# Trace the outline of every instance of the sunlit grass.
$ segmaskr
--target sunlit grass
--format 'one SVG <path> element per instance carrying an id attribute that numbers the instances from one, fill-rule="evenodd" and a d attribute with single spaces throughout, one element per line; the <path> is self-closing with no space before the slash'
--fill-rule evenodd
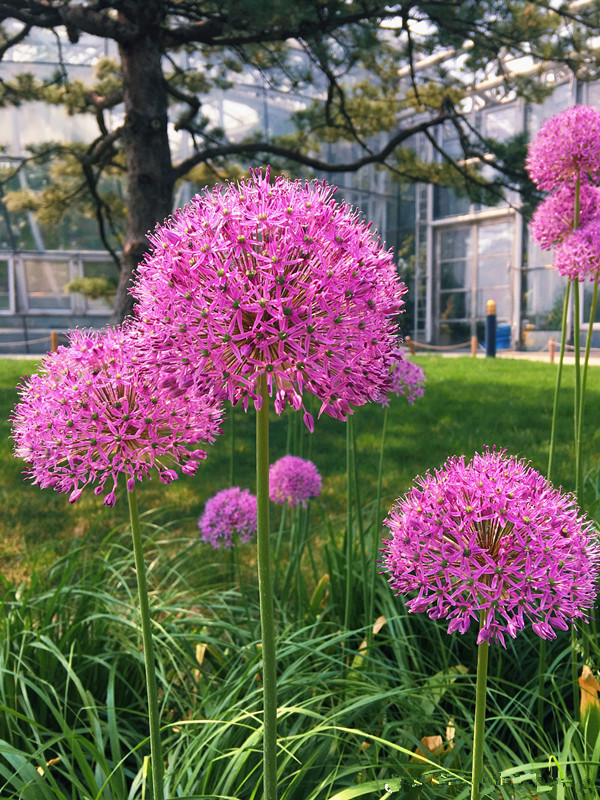
<path id="1" fill-rule="evenodd" d="M 450 454 L 463 453 L 468 456 L 486 444 L 503 447 L 513 454 L 528 458 L 542 473 L 546 468 L 555 365 L 518 360 L 420 357 L 428 377 L 425 396 L 410 407 L 402 398 L 392 400 L 388 425 L 383 482 L 383 509 L 407 488 L 415 475 L 441 465 Z M 32 486 L 22 477 L 23 464 L 12 456 L 8 422 L 3 421 L 0 445 L 0 501 L 4 510 L 0 522 L 0 563 L 5 575 L 17 576 L 26 572 L 28 562 L 48 563 L 74 540 L 93 535 L 101 538 L 106 531 L 127 521 L 126 502 L 108 510 L 92 492 L 84 492 L 80 500 L 71 507 L 64 496 Z M 294 452 L 313 458 L 324 479 L 319 508 L 337 526 L 344 524 L 346 480 L 345 469 L 345 424 L 322 416 L 312 437 L 304 428 L 299 415 L 272 416 L 271 433 L 272 461 L 287 453 L 287 442 L 295 443 Z M 228 425 L 194 478 L 184 477 L 165 487 L 156 479 L 144 482 L 139 491 L 141 509 L 167 508 L 163 520 L 168 520 L 178 533 L 190 534 L 207 498 L 229 485 L 230 444 Z M 365 507 L 374 504 L 383 412 L 377 405 L 359 408 L 354 416 L 358 443 L 361 499 Z M 559 434 L 554 482 L 573 490 L 572 457 L 572 368 L 566 367 L 560 410 Z M 254 414 L 235 409 L 235 484 L 254 489 Z M 593 411 L 600 403 L 600 368 L 590 368 L 584 442 L 584 473 L 595 467 L 600 459 L 600 434 Z M 15 386 L 20 376 L 35 369 L 35 360 L 1 360 L 0 365 L 0 419 L 6 420 L 17 397 Z"/>

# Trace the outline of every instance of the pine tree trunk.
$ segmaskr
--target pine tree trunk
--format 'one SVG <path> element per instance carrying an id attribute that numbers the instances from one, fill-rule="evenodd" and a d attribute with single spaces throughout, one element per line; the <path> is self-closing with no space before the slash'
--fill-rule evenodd
<path id="1" fill-rule="evenodd" d="M 160 28 L 161 2 L 139 0 L 140 16 L 134 21 L 140 26 L 140 35 L 133 40 L 119 47 L 121 60 L 125 113 L 124 133 L 123 140 L 127 171 L 127 199 L 128 213 L 122 260 L 122 270 L 111 323 L 116 324 L 132 313 L 133 301 L 128 291 L 131 284 L 133 271 L 139 263 L 149 245 L 146 234 L 171 213 L 174 183 L 167 129 L 167 96 L 161 67 Z"/>

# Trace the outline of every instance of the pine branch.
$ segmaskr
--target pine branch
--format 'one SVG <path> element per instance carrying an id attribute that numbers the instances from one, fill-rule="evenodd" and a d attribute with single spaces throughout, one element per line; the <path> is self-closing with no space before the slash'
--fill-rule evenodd
<path id="1" fill-rule="evenodd" d="M 292 148 L 265 142 L 228 143 L 220 146 L 210 147 L 198 152 L 174 167 L 173 172 L 175 179 L 183 178 L 189 170 L 206 160 L 236 155 L 247 155 L 261 153 L 282 157 L 319 171 L 332 173 L 355 172 L 366 165 L 375 163 L 384 164 L 386 160 L 400 144 L 416 134 L 422 132 L 426 132 L 431 128 L 438 126 L 449 118 L 448 114 L 442 112 L 440 115 L 413 125 L 399 131 L 396 135 L 391 137 L 384 147 L 376 152 L 368 153 L 364 156 L 353 161 L 340 163 L 333 163 L 311 156 L 300 153 Z"/>

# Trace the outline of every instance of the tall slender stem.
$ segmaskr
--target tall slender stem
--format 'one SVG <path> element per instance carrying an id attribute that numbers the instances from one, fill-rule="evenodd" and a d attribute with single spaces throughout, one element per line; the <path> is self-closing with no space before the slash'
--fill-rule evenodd
<path id="1" fill-rule="evenodd" d="M 581 393 L 581 374 L 580 363 L 581 359 L 580 346 L 580 325 L 581 321 L 580 310 L 580 290 L 579 281 L 574 281 L 573 291 L 574 295 L 574 313 L 573 336 L 575 363 L 574 417 L 575 461 L 575 474 L 576 494 L 580 503 L 582 499 L 581 494 L 581 442 L 580 419 Z M 573 229 L 577 230 L 579 226 L 580 215 L 581 177 L 578 172 L 576 182 L 574 204 L 574 216 Z"/>
<path id="2" fill-rule="evenodd" d="M 345 597 L 344 620 L 344 628 L 348 630 L 351 613 L 352 591 L 352 556 L 353 552 L 352 529 L 352 473 L 351 446 L 351 429 L 347 421 L 346 436 L 346 459 L 347 481 L 347 518 L 346 535 L 344 544 L 345 562 Z"/>
<path id="3" fill-rule="evenodd" d="M 568 309 L 570 297 L 571 282 L 569 279 L 565 292 L 561 329 L 561 338 L 559 360 L 556 376 L 553 404 L 548 465 L 547 478 L 551 480 L 556 444 L 556 430 L 558 414 L 558 405 L 565 351 L 566 342 L 567 320 Z"/>
<path id="4" fill-rule="evenodd" d="M 486 703 L 489 645 L 487 641 L 483 641 L 478 647 L 478 655 L 476 689 L 476 698 L 474 732 L 471 800 L 480 800 L 481 794 L 481 785 L 483 773 L 484 737 Z M 481 627 L 485 621 L 485 616 L 482 612 Z"/>
<path id="5" fill-rule="evenodd" d="M 232 405 L 230 413 L 229 422 L 230 448 L 229 478 L 229 485 L 234 487 L 235 467 L 235 431 L 234 406 Z"/>
<path id="6" fill-rule="evenodd" d="M 581 451 L 580 418 L 581 388 L 581 368 L 580 363 L 581 359 L 580 348 L 580 287 L 578 281 L 574 281 L 573 291 L 574 297 L 574 313 L 573 336 L 575 363 L 574 400 L 574 415 L 575 461 L 575 478 L 576 494 L 580 504 L 582 500 Z"/>
<path id="7" fill-rule="evenodd" d="M 384 449 L 388 417 L 388 405 L 384 409 L 379 459 L 377 489 L 376 510 L 373 529 L 372 552 L 372 560 L 373 564 L 372 569 L 369 604 L 367 621 L 369 625 L 370 636 L 372 634 L 372 624 L 374 620 L 374 607 L 377 578 L 377 554 L 379 542 L 381 504 L 384 457 Z"/>
<path id="8" fill-rule="evenodd" d="M 581 391 L 579 411 L 579 437 L 580 443 L 583 439 L 583 424 L 585 396 L 586 387 L 593 327 L 597 303 L 599 275 L 597 275 L 594 284 L 591 303 L 588 330 L 586 340 L 585 352 L 583 368 L 581 378 Z M 582 469 L 582 463 L 579 468 Z"/>
<path id="9" fill-rule="evenodd" d="M 164 767 L 160 733 L 160 723 L 153 643 L 145 566 L 139 520 L 139 513 L 136 492 L 127 492 L 128 498 L 138 591 L 147 689 L 151 755 L 151 768 L 154 800 L 164 800 Z"/>
<path id="10" fill-rule="evenodd" d="M 351 439 L 352 466 L 354 489 L 354 500 L 356 511 L 358 535 L 362 564 L 363 600 L 363 611 L 367 610 L 369 606 L 368 593 L 369 573 L 362 514 L 362 505 L 360 491 L 360 480 L 358 471 L 356 437 L 356 431 L 353 416 L 349 416 L 348 423 L 350 427 Z M 367 620 L 370 629 L 371 625 L 371 621 Z"/>
<path id="11" fill-rule="evenodd" d="M 270 565 L 269 520 L 269 399 L 265 376 L 260 378 L 260 388 L 262 399 L 262 406 L 256 415 L 256 473 L 257 495 L 257 553 L 263 664 L 263 709 L 264 717 L 263 740 L 263 768 L 264 800 L 277 800 L 277 710 L 275 632 L 274 612 Z"/>
<path id="12" fill-rule="evenodd" d="M 547 475 L 548 480 L 551 480 L 556 444 L 556 431 L 558 415 L 558 406 L 566 343 L 567 323 L 568 310 L 570 298 L 571 281 L 569 279 L 565 292 L 561 328 L 561 336 L 559 360 L 556 376 L 553 403 Z M 538 687 L 537 714 L 539 725 L 543 724 L 545 694 L 546 658 L 546 641 L 540 638 L 538 660 Z"/>

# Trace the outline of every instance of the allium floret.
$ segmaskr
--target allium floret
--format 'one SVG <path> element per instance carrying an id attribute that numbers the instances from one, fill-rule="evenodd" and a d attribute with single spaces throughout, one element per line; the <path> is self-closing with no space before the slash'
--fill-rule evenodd
<path id="1" fill-rule="evenodd" d="M 477 642 L 497 640 L 504 646 L 504 634 L 514 637 L 529 621 L 534 632 L 544 639 L 556 638 L 556 629 L 564 630 L 577 619 L 586 620 L 594 602 L 600 569 L 599 538 L 591 522 L 579 515 L 574 496 L 560 492 L 526 462 L 489 448 L 466 463 L 464 457 L 451 457 L 442 468 L 417 479 L 414 487 L 396 503 L 385 522 L 392 535 L 383 545 L 384 562 L 392 589 L 398 594 L 415 594 L 406 604 L 411 612 L 426 612 L 432 619 L 447 618 L 449 632 L 465 633 L 473 620 L 484 619 Z"/>
<path id="2" fill-rule="evenodd" d="M 532 238 L 544 249 L 549 249 L 562 241 L 573 232 L 574 228 L 576 184 L 572 182 L 561 185 L 538 205 L 535 211 L 529 227 Z M 600 189 L 591 185 L 586 181 L 582 181 L 580 188 L 580 206 L 578 226 L 582 226 L 598 217 L 600 210 Z"/>
<path id="3" fill-rule="evenodd" d="M 269 496 L 272 501 L 278 503 L 286 503 L 294 507 L 301 503 L 305 508 L 309 500 L 320 495 L 322 484 L 321 477 L 314 463 L 309 460 L 287 454 L 269 467 Z"/>
<path id="4" fill-rule="evenodd" d="M 530 146 L 526 162 L 526 167 L 532 180 L 540 190 L 551 191 L 563 182 L 570 181 L 587 176 L 594 181 L 600 180 L 600 111 L 590 106 L 577 105 L 571 107 L 547 120 Z"/>
<path id="5" fill-rule="evenodd" d="M 217 549 L 222 546 L 228 548 L 232 547 L 237 536 L 244 542 L 249 542 L 257 532 L 257 498 L 246 489 L 238 487 L 232 487 L 219 492 L 206 502 L 205 509 L 198 521 L 202 539 Z"/>
<path id="6" fill-rule="evenodd" d="M 600 272 L 600 217 L 596 217 L 573 232 L 556 247 L 554 254 L 554 265 L 560 274 L 582 281 L 586 279 L 595 280 Z"/>
<path id="7" fill-rule="evenodd" d="M 393 364 L 391 372 L 392 384 L 384 399 L 379 402 L 384 407 L 389 406 L 390 398 L 392 394 L 405 397 L 409 404 L 413 404 L 417 398 L 424 396 L 426 378 L 426 374 L 422 367 L 404 358 L 398 360 Z"/>
<path id="8" fill-rule="evenodd" d="M 42 488 L 51 487 L 57 491 L 69 493 L 71 503 L 79 498 L 85 486 L 93 486 L 96 495 L 106 492 L 104 503 L 110 507 L 115 504 L 118 476 L 126 475 L 128 490 L 133 490 L 135 483 L 156 470 L 161 481 L 168 483 L 178 477 L 176 468 L 189 475 L 194 474 L 207 452 L 200 449 L 188 449 L 189 445 L 213 442 L 219 431 L 221 407 L 209 393 L 201 393 L 192 389 L 176 397 L 149 382 L 136 363 L 136 348 L 130 331 L 124 327 L 99 331 L 76 330 L 69 333 L 69 344 L 46 356 L 38 372 L 27 379 L 19 388 L 21 398 L 12 415 L 15 455 L 28 463 L 27 476 Z"/>
<path id="9" fill-rule="evenodd" d="M 309 391 L 321 400 L 320 411 L 344 420 L 353 407 L 380 397 L 390 387 L 390 364 L 398 351 L 399 331 L 394 317 L 402 310 L 405 287 L 398 277 L 392 255 L 351 207 L 333 201 L 333 189 L 324 183 L 293 181 L 280 177 L 271 182 L 268 170 L 253 172 L 247 180 L 205 191 L 151 234 L 152 250 L 140 267 L 134 293 L 138 301 L 137 311 L 147 333 L 148 354 L 158 351 L 161 368 L 177 380 L 193 379 L 224 387 L 231 402 L 260 406 L 259 378 L 264 375 L 278 415 L 289 402 L 296 411 L 304 407 L 303 394 Z M 304 420 L 312 431 L 313 419 L 305 410 Z"/>

